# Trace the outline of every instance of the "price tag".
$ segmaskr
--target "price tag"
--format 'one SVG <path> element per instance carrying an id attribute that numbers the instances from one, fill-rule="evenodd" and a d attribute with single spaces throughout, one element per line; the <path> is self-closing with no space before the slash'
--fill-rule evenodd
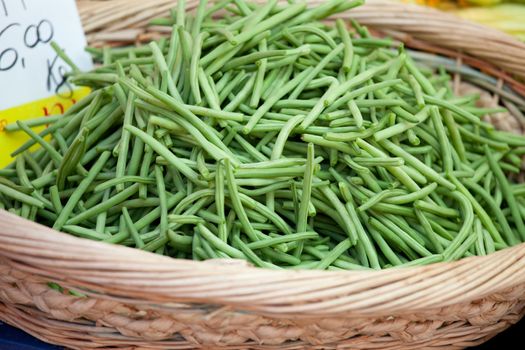
<path id="1" fill-rule="evenodd" d="M 3 129 L 7 124 L 22 120 L 62 113 L 74 103 L 89 93 L 88 88 L 78 88 L 70 84 L 65 77 L 70 68 L 55 52 L 51 46 L 51 42 L 56 42 L 79 68 L 84 71 L 92 69 L 92 62 L 89 54 L 85 52 L 86 41 L 74 0 L 0 0 L 0 168 L 13 161 L 8 155 L 26 141 L 28 137 L 21 132 L 6 133 Z"/>

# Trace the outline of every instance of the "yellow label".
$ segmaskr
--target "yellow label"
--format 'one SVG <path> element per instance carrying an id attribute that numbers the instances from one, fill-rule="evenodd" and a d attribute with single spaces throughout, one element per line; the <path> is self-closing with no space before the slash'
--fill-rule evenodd
<path id="1" fill-rule="evenodd" d="M 9 155 L 26 142 L 30 137 L 22 131 L 10 132 L 5 131 L 4 128 L 9 124 L 14 123 L 18 120 L 26 120 L 46 116 L 62 114 L 78 101 L 89 94 L 90 88 L 83 87 L 75 90 L 70 98 L 65 98 L 58 96 L 54 96 L 36 101 L 31 102 L 23 105 L 0 111 L 0 169 L 10 164 L 14 159 Z M 33 129 L 37 133 L 43 130 L 46 126 L 40 126 Z"/>

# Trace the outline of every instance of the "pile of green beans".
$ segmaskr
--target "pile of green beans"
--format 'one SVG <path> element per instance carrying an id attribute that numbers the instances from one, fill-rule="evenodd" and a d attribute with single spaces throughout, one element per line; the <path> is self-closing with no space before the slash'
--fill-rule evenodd
<path id="1" fill-rule="evenodd" d="M 373 37 L 365 27 L 338 19 L 333 27 L 320 20 L 359 5 L 362 1 L 330 0 L 315 8 L 307 8 L 304 2 L 254 4 L 243 0 L 225 0 L 210 4 L 202 0 L 193 15 L 186 14 L 184 1 L 167 17 L 154 20 L 152 24 L 172 27 L 172 36 L 137 47 L 88 49 L 102 65 L 88 73 L 80 72 L 57 46 L 58 54 L 72 65 L 71 83 L 92 87 L 92 92 L 60 117 L 42 118 L 6 126 L 8 132 L 26 132 L 31 140 L 14 152 L 15 162 L 0 172 L 0 208 L 82 238 L 129 246 L 169 256 L 199 260 L 222 258 L 244 259 L 262 268 L 339 269 L 378 269 L 426 264 L 488 254 L 525 240 L 525 186 L 512 180 L 520 173 L 525 146 L 525 137 L 496 130 L 483 117 L 503 110 L 476 107 L 476 96 L 453 96 L 447 74 L 420 66 L 391 40 Z M 47 124 L 39 134 L 33 128 Z"/>

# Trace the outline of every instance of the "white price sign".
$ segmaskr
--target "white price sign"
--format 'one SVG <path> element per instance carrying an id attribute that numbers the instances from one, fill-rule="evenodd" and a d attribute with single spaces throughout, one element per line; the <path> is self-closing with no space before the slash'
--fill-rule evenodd
<path id="1" fill-rule="evenodd" d="M 92 69 L 92 62 L 90 56 L 85 51 L 86 42 L 77 10 L 75 0 L 0 0 L 0 111 L 58 94 L 62 98 L 71 98 L 74 94 L 73 88 L 64 77 L 70 68 L 55 52 L 51 46 L 51 42 L 56 42 L 82 71 Z"/>

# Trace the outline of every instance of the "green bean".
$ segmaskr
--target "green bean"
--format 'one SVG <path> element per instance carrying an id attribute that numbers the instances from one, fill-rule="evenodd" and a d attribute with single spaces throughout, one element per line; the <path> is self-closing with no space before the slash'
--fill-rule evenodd
<path id="1" fill-rule="evenodd" d="M 324 99 L 325 106 L 329 106 L 340 96 L 354 87 L 359 85 L 371 79 L 375 76 L 383 73 L 389 69 L 397 60 L 393 60 L 380 65 L 381 66 L 374 67 L 357 75 L 351 79 L 339 85 L 337 89 Z M 304 123 L 303 127 L 305 127 L 309 124 Z"/>
<path id="2" fill-rule="evenodd" d="M 78 220 L 68 220 L 73 210 L 96 176 L 102 169 L 111 156 L 110 152 L 104 152 L 90 170 L 87 177 L 81 182 L 72 194 L 63 209 L 59 214 L 53 226 L 57 230 L 61 229 L 66 223 L 69 225 L 74 225 L 81 222 L 82 218 L 79 221 L 77 216 L 74 218 Z M 86 216 L 87 219 L 91 216 Z"/>
<path id="3" fill-rule="evenodd" d="M 172 97 L 155 90 L 151 88 L 146 89 L 153 95 L 156 96 L 175 112 L 187 121 L 197 129 L 209 142 L 213 144 L 229 156 L 234 164 L 238 164 L 230 150 L 222 143 L 218 136 L 216 131 L 212 129 L 182 104 L 173 99 Z"/>
<path id="4" fill-rule="evenodd" d="M 400 239 L 409 247 L 419 254 L 423 256 L 428 256 L 432 254 L 421 244 L 402 229 L 392 221 L 387 218 L 383 216 L 379 218 L 380 222 Z"/>
<path id="5" fill-rule="evenodd" d="M 42 137 L 51 134 L 65 125 L 70 121 L 70 125 L 80 123 L 80 121 L 83 117 L 85 110 L 80 112 L 75 116 L 70 118 L 68 115 L 64 115 L 60 120 L 42 131 L 38 135 Z M 26 151 L 39 142 L 32 138 L 26 142 L 21 146 L 11 153 L 11 156 L 14 157 Z M 92 95 L 90 95 L 76 105 L 86 106 L 92 99 Z M 84 100 L 88 100 L 88 102 L 84 102 Z"/>
<path id="6" fill-rule="evenodd" d="M 423 210 L 427 212 L 432 213 L 439 216 L 450 217 L 458 217 L 459 213 L 454 209 L 440 207 L 440 206 L 427 202 L 420 200 L 418 200 L 414 202 L 414 206 L 418 209 Z"/>
<path id="7" fill-rule="evenodd" d="M 102 241 L 108 239 L 108 235 L 102 234 L 96 231 L 85 228 L 80 226 L 70 225 L 64 225 L 62 228 L 63 230 L 72 234 L 76 236 L 93 240 Z"/>
<path id="8" fill-rule="evenodd" d="M 31 119 L 30 120 L 26 120 L 25 123 L 30 128 L 52 124 L 58 121 L 62 118 L 63 118 L 62 114 L 57 116 L 49 116 Z M 18 124 L 14 123 L 15 124 L 9 124 L 5 126 L 4 130 L 8 132 L 12 132 L 16 131 L 21 130 L 20 126 Z"/>
<path id="9" fill-rule="evenodd" d="M 478 236 L 474 235 L 470 235 L 458 248 L 455 252 L 451 253 L 450 257 L 447 259 L 451 260 L 455 260 L 459 259 L 464 256 L 467 251 L 471 248 L 476 241 Z"/>
<path id="10" fill-rule="evenodd" d="M 212 189 L 201 189 L 203 190 L 196 191 L 190 194 L 184 196 L 184 198 L 178 202 L 174 210 L 173 209 L 173 214 L 179 214 L 183 213 L 185 209 L 196 201 L 201 199 L 203 198 L 210 197 L 214 194 Z"/>
<path id="11" fill-rule="evenodd" d="M 167 216 L 167 220 L 168 220 L 170 224 L 173 223 L 181 225 L 186 224 L 190 224 L 205 223 L 204 219 L 200 217 L 192 215 L 181 215 L 171 214 Z"/>
<path id="12" fill-rule="evenodd" d="M 349 215 L 349 217 L 355 228 L 358 239 L 358 243 L 362 246 L 371 267 L 375 269 L 379 269 L 380 265 L 378 259 L 377 253 L 370 240 L 369 236 L 367 235 L 355 209 L 352 198 L 347 186 L 344 182 L 339 182 L 339 188 L 343 197 L 345 201 L 345 207 Z"/>
<path id="13" fill-rule="evenodd" d="M 301 114 L 292 118 L 290 118 L 288 122 L 282 127 L 280 131 L 273 147 L 271 158 L 273 160 L 279 159 L 284 149 L 285 144 L 288 138 L 294 129 L 304 118 Z"/>
<path id="14" fill-rule="evenodd" d="M 138 184 L 134 184 L 118 194 L 112 197 L 105 202 L 97 205 L 73 217 L 66 221 L 67 224 L 72 225 L 78 224 L 84 220 L 99 214 L 118 204 L 122 202 L 138 191 Z M 65 212 L 65 209 L 61 214 Z"/>
<path id="15" fill-rule="evenodd" d="M 436 182 L 441 185 L 451 190 L 455 190 L 455 185 L 446 179 L 441 176 L 431 168 L 427 166 L 418 159 L 404 150 L 402 148 L 387 140 L 383 140 L 379 142 L 383 147 L 399 157 L 403 158 L 408 164 L 412 165 L 415 169 L 419 171 L 426 177 L 430 180 Z"/>
<path id="16" fill-rule="evenodd" d="M 186 165 L 176 156 L 158 141 L 146 133 L 132 126 L 128 126 L 124 129 L 126 129 L 132 134 L 141 139 L 144 143 L 150 147 L 156 152 L 167 160 L 171 166 L 172 166 L 192 180 L 197 184 L 202 183 L 198 178 L 197 174 L 190 168 Z"/>
<path id="17" fill-rule="evenodd" d="M 476 219 L 474 224 L 475 224 L 476 241 L 475 245 L 476 249 L 476 254 L 482 256 L 487 255 L 484 243 L 484 239 L 483 234 L 481 221 L 477 219 Z"/>
<path id="18" fill-rule="evenodd" d="M 168 229 L 168 208 L 166 192 L 166 188 L 162 171 L 161 167 L 155 165 L 155 176 L 157 184 L 158 195 L 159 195 L 161 213 L 160 218 L 160 233 L 161 237 L 166 237 Z"/>
<path id="19" fill-rule="evenodd" d="M 227 254 L 233 258 L 242 259 L 246 260 L 245 254 L 237 249 L 230 246 L 226 243 L 217 237 L 203 224 L 198 224 L 197 227 L 198 231 L 203 237 L 205 239 L 215 248 Z"/>
<path id="20" fill-rule="evenodd" d="M 293 166 L 299 166 L 303 165 L 308 164 L 308 160 L 301 158 L 283 158 L 281 159 L 270 160 L 252 163 L 241 164 L 239 169 L 266 169 L 285 168 Z M 320 163 L 323 159 L 320 157 L 311 160 L 316 164 Z"/>
<path id="21" fill-rule="evenodd" d="M 197 5 L 195 13 L 186 15 L 184 0 L 170 16 L 154 22 L 172 28 L 171 36 L 141 47 L 89 49 L 101 66 L 88 73 L 73 71 L 70 79 L 95 91 L 61 116 L 41 118 L 7 126 L 10 131 L 22 130 L 32 138 L 15 151 L 16 161 L 0 172 L 0 208 L 84 238 L 129 246 L 173 257 L 198 259 L 238 258 L 263 268 L 376 269 L 416 266 L 490 253 L 525 240 L 525 189 L 515 184 L 525 146 L 525 137 L 497 131 L 480 117 L 503 109 L 475 107 L 478 96 L 454 97 L 448 85 L 450 78 L 441 68 L 437 73 L 413 61 L 436 64 L 402 48 L 391 51 L 392 40 L 376 38 L 354 21 L 355 39 L 340 18 L 332 29 L 320 20 L 357 5 L 362 1 L 331 0 L 310 9 L 303 3 L 278 5 L 276 0 L 260 5 L 244 0 L 225 0 L 210 6 L 204 0 Z M 519 103 L 504 87 L 494 92 Z M 50 124 L 41 132 L 30 129 Z M 25 152 L 34 145 L 40 146 L 33 153 Z"/>
<path id="22" fill-rule="evenodd" d="M 462 245 L 466 242 L 470 242 L 470 238 L 475 237 L 475 235 L 471 235 L 467 240 L 467 237 L 471 231 L 474 220 L 474 214 L 472 205 L 470 201 L 464 195 L 457 191 L 452 191 L 449 195 L 459 201 L 462 208 L 463 220 L 463 224 L 460 231 L 457 236 L 453 239 L 452 243 L 447 247 L 443 253 L 446 261 L 450 261 L 456 255 L 461 253 L 463 249 Z M 470 243 L 473 244 L 474 240 Z"/>
<path id="23" fill-rule="evenodd" d="M 50 192 L 50 198 L 56 213 L 58 213 L 62 211 L 63 210 L 63 206 L 60 199 L 58 187 L 55 185 L 53 186 L 51 186 L 49 190 Z"/>
<path id="24" fill-rule="evenodd" d="M 202 68 L 198 68 L 198 81 L 206 99 L 207 103 L 212 109 L 217 110 L 221 110 L 219 103 L 219 98 L 212 86 L 211 82 L 206 74 Z"/>
<path id="25" fill-rule="evenodd" d="M 227 97 L 247 76 L 244 70 L 242 70 L 230 81 L 226 83 L 226 84 L 222 89 L 218 84 L 217 88 L 219 93 L 219 102 L 222 104 Z"/>
<path id="26" fill-rule="evenodd" d="M 518 240 L 514 235 L 507 220 L 503 214 L 500 207 L 496 203 L 493 199 L 489 192 L 488 192 L 479 185 L 471 180 L 467 179 L 464 182 L 466 186 L 470 188 L 483 198 L 485 202 L 490 208 L 493 214 L 494 214 L 500 225 L 504 235 L 507 242 L 512 245 L 517 244 Z"/>
<path id="27" fill-rule="evenodd" d="M 348 235 L 352 246 L 356 244 L 358 240 L 357 232 L 356 232 L 355 228 L 347 214 L 346 208 L 340 201 L 336 194 L 327 186 L 323 186 L 319 188 L 323 194 L 324 194 L 339 216 L 344 224 L 344 227 Z"/>
<path id="28" fill-rule="evenodd" d="M 366 175 L 370 174 L 370 169 L 357 163 L 353 160 L 353 158 L 348 155 L 344 155 L 343 158 L 344 163 L 346 164 L 352 169 L 361 174 L 366 174 Z"/>
<path id="29" fill-rule="evenodd" d="M 381 82 L 368 85 L 347 92 L 342 96 L 336 100 L 329 106 L 327 107 L 326 112 L 330 113 L 346 103 L 359 97 L 364 96 L 371 92 L 373 92 L 390 87 L 401 82 L 401 80 L 397 79 L 387 80 Z M 391 108 L 395 113 L 399 115 L 399 111 L 404 111 L 398 107 Z M 357 62 L 357 56 L 354 57 L 354 62 Z M 386 97 L 386 94 L 381 96 Z"/>
<path id="30" fill-rule="evenodd" d="M 354 157 L 353 160 L 358 164 L 368 167 L 380 166 L 383 167 L 395 167 L 399 166 L 399 167 L 404 165 L 404 161 L 403 159 L 398 157 L 394 158 L 384 158 L 380 157 L 376 158 Z"/>
<path id="31" fill-rule="evenodd" d="M 175 82 L 172 77 L 170 67 L 169 69 L 168 63 L 172 66 L 173 58 L 169 56 L 167 62 L 165 58 L 157 44 L 153 42 L 149 45 L 151 49 L 155 60 L 158 67 L 164 83 L 166 84 L 167 90 L 169 94 L 178 100 L 182 100 L 180 95 L 176 87 Z"/>
<path id="32" fill-rule="evenodd" d="M 371 217 L 369 223 L 373 228 L 377 230 L 380 235 L 384 237 L 385 240 L 391 242 L 391 244 L 395 245 L 397 249 L 401 250 L 404 253 L 411 259 L 413 260 L 417 259 L 417 256 L 413 250 L 409 247 L 407 243 L 396 234 L 398 230 L 399 231 L 395 225 L 392 227 L 396 228 L 396 232 L 393 231 L 378 219 Z M 427 254 L 426 255 L 431 254 L 425 252 L 424 248 L 420 247 L 418 248 Z M 418 246 L 420 245 L 417 242 L 414 243 Z"/>
<path id="33" fill-rule="evenodd" d="M 435 95 L 437 91 L 435 89 L 430 82 L 421 72 L 417 67 L 412 59 L 413 58 L 408 57 L 405 61 L 405 65 L 411 74 L 411 78 L 412 76 L 416 82 L 422 87 L 423 91 L 429 95 Z"/>
<path id="34" fill-rule="evenodd" d="M 344 45 L 344 52 L 342 68 L 347 73 L 350 71 L 354 53 L 352 41 L 348 31 L 344 22 L 342 19 L 336 19 L 336 26 L 340 37 Z"/>
<path id="35" fill-rule="evenodd" d="M 420 84 L 416 78 L 413 75 L 409 75 L 408 80 L 409 83 L 414 93 L 416 99 L 417 105 L 419 108 L 423 108 L 425 105 L 425 101 L 424 101 L 422 88 Z"/>
<path id="36" fill-rule="evenodd" d="M 371 197 L 364 203 L 359 207 L 358 208 L 359 211 L 365 211 L 373 207 L 380 202 L 391 197 L 395 197 L 395 196 L 400 194 L 400 190 L 397 190 L 393 189 L 391 190 L 385 190 L 378 193 Z M 402 194 L 405 191 L 401 191 Z"/>
<path id="37" fill-rule="evenodd" d="M 429 220 L 424 214 L 421 210 L 416 210 L 416 216 L 423 229 L 425 232 L 427 237 L 431 243 L 436 252 L 441 253 L 443 252 L 443 247 L 441 243 L 439 241 L 436 234 L 433 229 L 431 224 Z"/>
<path id="38" fill-rule="evenodd" d="M 286 234 L 290 234 L 292 233 L 291 229 L 287 223 L 283 219 L 273 212 L 268 208 L 257 201 L 239 192 L 239 196 L 242 202 L 249 206 L 253 209 L 276 225 L 280 230 Z"/>
<path id="39" fill-rule="evenodd" d="M 254 108 L 258 106 L 259 104 L 263 89 L 263 85 L 266 73 L 268 59 L 264 58 L 259 61 L 258 68 L 255 81 L 254 86 L 253 92 L 250 101 L 250 107 Z M 264 52 L 268 50 L 267 43 L 267 39 L 262 39 L 259 45 L 260 52 Z"/>
<path id="40" fill-rule="evenodd" d="M 303 11 L 305 8 L 305 4 L 296 4 L 288 7 L 284 10 L 260 22 L 256 20 L 257 23 L 252 27 L 235 36 L 235 41 L 239 44 L 246 42 L 255 35 L 270 29 Z M 216 47 L 216 48 L 201 59 L 201 64 L 205 66 L 218 57 L 223 55 L 231 50 L 231 43 L 225 43 Z M 266 11 L 274 6 L 274 4 L 270 2 L 264 7 L 257 12 L 257 15 L 264 16 Z M 207 73 L 211 75 L 211 72 Z"/>
<path id="41" fill-rule="evenodd" d="M 511 210 L 511 213 L 514 223 L 516 226 L 522 240 L 525 240 L 525 225 L 523 222 L 523 218 L 520 213 L 513 193 L 506 177 L 490 151 L 487 145 L 485 145 L 485 154 L 488 160 L 491 169 L 498 183 L 508 205 Z"/>
<path id="42" fill-rule="evenodd" d="M 2 183 L 0 183 L 0 194 L 2 194 L 13 199 L 20 201 L 27 204 L 31 206 L 35 206 L 39 208 L 44 208 L 44 203 L 37 199 L 24 193 L 10 187 L 9 187 Z"/>
<path id="43" fill-rule="evenodd" d="M 249 246 L 245 243 L 236 235 L 234 236 L 233 237 L 233 244 L 237 245 L 237 246 L 246 256 L 248 260 L 249 260 L 256 265 L 255 266 L 263 267 L 273 269 L 279 269 L 279 267 L 275 265 L 262 260 L 259 256 L 252 251 Z"/>
<path id="44" fill-rule="evenodd" d="M 355 156 L 356 153 L 352 147 L 347 144 L 343 142 L 331 141 L 325 139 L 325 138 L 315 135 L 303 134 L 301 137 L 304 142 L 311 143 L 315 144 L 323 147 L 335 149 L 344 153 L 348 153 Z"/>
<path id="45" fill-rule="evenodd" d="M 497 141 L 478 135 L 475 133 L 468 130 L 464 127 L 460 126 L 457 127 L 459 131 L 465 138 L 474 142 L 478 142 L 480 143 L 489 145 L 489 146 L 499 150 L 506 150 L 510 147 L 506 143 Z"/>
<path id="46" fill-rule="evenodd" d="M 219 225 L 219 238 L 226 242 L 228 237 L 228 230 L 227 230 L 225 213 L 224 204 L 224 200 L 225 196 L 224 191 L 224 175 L 222 162 L 218 162 L 217 167 L 215 181 L 216 181 L 215 185 L 216 187 L 215 198 L 217 210 L 218 215 L 220 220 Z"/>
<path id="47" fill-rule="evenodd" d="M 229 120 L 241 122 L 245 120 L 245 119 L 242 113 L 238 113 L 223 111 L 219 111 L 211 109 L 205 107 L 197 106 L 185 105 L 191 112 L 198 116 L 207 117 L 224 120 Z"/>
<path id="48" fill-rule="evenodd" d="M 374 229 L 370 224 L 368 230 L 368 231 L 372 237 L 387 260 L 394 266 L 401 265 L 402 262 L 394 251 L 390 247 L 386 241 L 378 231 Z"/>
<path id="49" fill-rule="evenodd" d="M 302 262 L 301 261 L 300 259 L 292 255 L 286 253 L 280 252 L 270 248 L 265 248 L 261 249 L 262 253 L 273 261 L 277 261 L 290 265 L 298 265 Z"/>
<path id="50" fill-rule="evenodd" d="M 35 177 L 40 177 L 42 174 L 42 169 L 32 154 L 28 152 L 25 152 L 21 154 L 24 159 L 25 163 L 29 164 L 31 170 L 27 170 L 25 171 L 28 176 L 32 176 L 34 174 Z M 0 176 L 4 176 L 1 172 L 0 170 Z"/>
<path id="51" fill-rule="evenodd" d="M 256 125 L 265 113 L 269 111 L 274 104 L 285 95 L 295 88 L 299 82 L 303 80 L 305 77 L 313 68 L 309 69 L 306 69 L 279 89 L 274 92 L 264 103 L 263 105 L 258 108 L 255 114 L 250 117 L 248 124 L 243 128 L 243 132 L 246 134 L 250 133 L 255 125 Z"/>
<path id="52" fill-rule="evenodd" d="M 512 192 L 513 192 L 515 196 L 523 196 L 521 195 L 525 194 L 525 184 L 517 184 L 511 186 L 512 188 Z M 485 177 L 488 178 L 488 177 L 489 176 Z M 488 189 L 486 188 L 485 188 L 486 190 Z M 490 174 L 492 174 L 491 172 Z M 490 192 L 490 189 L 489 190 Z"/>
<path id="53" fill-rule="evenodd" d="M 100 184 L 95 187 L 94 192 L 99 192 L 104 191 L 113 187 L 117 185 L 117 184 L 129 182 L 145 184 L 154 184 L 155 180 L 151 178 L 145 178 L 138 176 L 122 176 L 124 177 L 116 178 L 107 181 Z"/>
<path id="54" fill-rule="evenodd" d="M 290 98 L 293 99 L 297 98 L 303 91 L 310 82 L 330 63 L 334 58 L 340 54 L 344 47 L 343 45 L 339 45 L 329 52 L 304 78 L 293 90 L 290 94 Z"/>
<path id="55" fill-rule="evenodd" d="M 237 186 L 234 176 L 232 167 L 228 159 L 225 159 L 224 161 L 226 177 L 226 181 L 231 200 L 235 211 L 238 217 L 242 224 L 244 229 L 251 240 L 256 241 L 258 240 L 257 236 L 250 222 L 242 205 Z"/>
<path id="56" fill-rule="evenodd" d="M 16 124 L 17 122 L 18 127 L 31 137 L 34 140 L 42 146 L 48 153 L 57 166 L 61 163 L 62 159 L 62 156 L 46 141 L 39 135 L 29 128 L 25 123 L 21 121 L 17 121 Z"/>
<path id="57" fill-rule="evenodd" d="M 232 111 L 234 110 L 245 101 L 249 95 L 252 89 L 256 79 L 256 75 L 252 74 L 249 78 L 247 84 L 243 86 L 243 87 L 235 97 L 231 100 L 229 104 L 224 107 L 225 112 L 226 111 Z"/>
<path id="58" fill-rule="evenodd" d="M 385 203 L 396 204 L 402 204 L 414 202 L 424 198 L 431 194 L 438 187 L 437 183 L 431 183 L 431 184 L 421 189 L 420 191 L 411 193 L 409 194 L 390 197 L 385 199 Z"/>
<path id="59" fill-rule="evenodd" d="M 423 122 L 427 119 L 430 114 L 430 107 L 424 107 L 418 114 L 413 117 L 418 120 L 418 123 L 402 122 L 388 128 L 382 130 L 375 133 L 374 138 L 377 141 L 379 141 L 390 138 L 397 135 L 409 130 L 414 127 L 419 123 Z"/>
<path id="60" fill-rule="evenodd" d="M 303 188 L 298 215 L 297 224 L 297 232 L 303 232 L 307 229 L 308 211 L 310 201 L 312 185 L 314 173 L 314 162 L 315 152 L 313 144 L 308 144 L 307 161 L 307 166 L 306 166 L 303 178 Z"/>
<path id="61" fill-rule="evenodd" d="M 441 254 L 436 254 L 434 255 L 428 256 L 413 260 L 409 262 L 401 264 L 395 267 L 401 268 L 404 268 L 418 266 L 426 265 L 441 262 L 444 260 L 444 256 Z"/>
<path id="62" fill-rule="evenodd" d="M 107 212 L 100 213 L 97 217 L 95 231 L 101 233 L 105 232 L 106 224 L 107 219 L 109 211 Z M 108 200 L 110 195 L 110 191 L 106 190 L 104 193 L 102 201 L 106 201 Z M 50 194 L 53 195 L 53 193 Z"/>
<path id="63" fill-rule="evenodd" d="M 488 233 L 488 231 L 482 229 L 485 242 L 485 247 L 487 254 L 490 254 L 495 252 L 495 243 L 493 239 L 491 234 Z"/>
<path id="64" fill-rule="evenodd" d="M 124 218 L 121 214 L 119 221 L 118 233 L 110 237 L 103 239 L 103 242 L 115 244 L 122 244 L 127 240 L 130 235 L 129 231 L 127 229 L 125 223 Z"/>
<path id="65" fill-rule="evenodd" d="M 175 248 L 183 250 L 189 250 L 191 246 L 193 241 L 192 237 L 186 236 L 178 233 L 172 230 L 168 230 L 168 237 L 170 241 L 170 245 Z"/>
<path id="66" fill-rule="evenodd" d="M 142 248 L 144 247 L 144 243 L 141 238 L 132 220 L 126 207 L 125 207 L 123 208 L 122 209 L 122 213 L 124 218 L 125 224 L 133 239 L 137 248 Z"/>
<path id="67" fill-rule="evenodd" d="M 345 240 L 341 242 L 327 255 L 320 261 L 316 267 L 318 269 L 325 269 L 329 266 L 342 254 L 349 249 L 352 245 L 350 239 L 345 239 Z"/>
<path id="68" fill-rule="evenodd" d="M 320 236 L 315 232 L 303 232 L 282 236 L 269 238 L 253 242 L 247 244 L 248 248 L 256 250 L 268 247 L 272 247 L 284 243 L 295 242 L 305 240 L 318 238 Z"/>
<path id="69" fill-rule="evenodd" d="M 525 146 L 525 141 L 520 137 L 515 135 L 515 134 L 503 131 L 491 131 L 490 133 L 490 137 L 498 141 L 500 141 L 506 143 L 511 146 Z"/>
<path id="70" fill-rule="evenodd" d="M 356 126 L 361 129 L 363 126 L 363 118 L 361 113 L 359 107 L 355 101 L 356 100 L 350 100 L 348 103 L 348 107 L 352 115 L 355 120 Z"/>
<path id="71" fill-rule="evenodd" d="M 393 167 L 389 166 L 385 168 L 410 190 L 413 191 L 417 191 L 421 188 L 408 176 L 404 170 L 400 169 L 400 167 Z M 356 141 L 356 144 L 370 154 L 375 157 L 388 158 L 388 156 L 382 151 L 378 149 L 372 145 L 363 140 L 358 138 Z"/>
<path id="72" fill-rule="evenodd" d="M 50 44 L 53 49 L 57 55 L 59 57 L 75 72 L 80 72 L 80 69 L 75 64 L 56 42 L 52 41 Z"/>
<path id="73" fill-rule="evenodd" d="M 206 253 L 208 258 L 211 259 L 221 259 L 230 258 L 227 254 L 221 251 L 217 251 L 213 249 L 213 248 L 206 240 L 202 239 L 199 240 L 200 246 L 203 248 Z M 200 236 L 197 232 L 195 236 L 200 238 L 201 237 Z"/>

